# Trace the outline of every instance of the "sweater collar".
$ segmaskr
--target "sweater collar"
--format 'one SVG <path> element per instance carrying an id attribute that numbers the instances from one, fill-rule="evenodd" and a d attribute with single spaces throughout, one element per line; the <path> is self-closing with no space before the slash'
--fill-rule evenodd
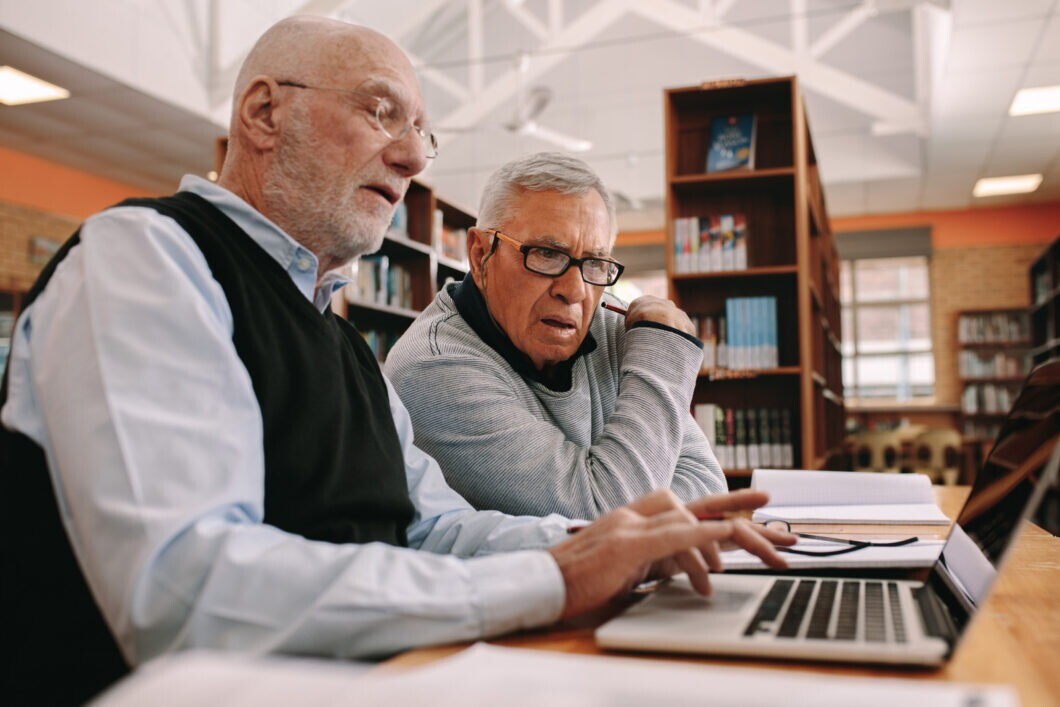
<path id="1" fill-rule="evenodd" d="M 482 340 L 503 357 L 524 378 L 535 381 L 556 392 L 565 392 L 571 389 L 572 381 L 572 372 L 574 364 L 579 357 L 589 354 L 597 348 L 597 343 L 591 333 L 587 332 L 585 338 L 573 356 L 557 365 L 551 376 L 536 369 L 530 358 L 516 347 L 502 329 L 498 326 L 490 315 L 485 302 L 470 273 L 461 282 L 451 287 L 449 292 L 460 314 Z"/>

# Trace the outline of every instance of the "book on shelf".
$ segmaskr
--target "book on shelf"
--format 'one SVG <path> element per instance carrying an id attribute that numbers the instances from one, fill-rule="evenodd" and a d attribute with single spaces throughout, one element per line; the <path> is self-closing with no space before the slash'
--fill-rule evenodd
<path id="1" fill-rule="evenodd" d="M 746 215 L 740 213 L 730 213 L 678 218 L 674 220 L 674 239 L 675 271 L 682 273 L 714 272 L 746 270 L 748 266 L 747 244 L 748 234 Z"/>
<path id="2" fill-rule="evenodd" d="M 463 263 L 466 267 L 467 259 L 467 230 L 463 228 L 455 228 L 445 223 L 442 209 L 435 209 L 432 225 L 432 247 L 436 254 Z"/>
<path id="3" fill-rule="evenodd" d="M 779 366 L 779 355 L 776 304 L 776 297 L 740 297 L 725 300 L 725 313 L 716 317 L 705 314 L 695 314 L 689 315 L 698 335 L 704 344 L 703 370 L 753 370 L 775 368 Z"/>
<path id="4" fill-rule="evenodd" d="M 891 524 L 898 523 L 948 524 L 949 520 L 935 502 L 930 479 L 922 474 L 871 474 L 847 472 L 799 470 L 797 474 L 787 470 L 758 468 L 753 471 L 751 489 L 767 491 L 770 495 L 769 503 L 754 512 L 752 519 L 757 522 L 778 519 L 790 522 Z"/>
<path id="5" fill-rule="evenodd" d="M 708 173 L 754 168 L 754 158 L 756 134 L 756 116 L 752 114 L 734 114 L 714 117 L 711 121 L 709 146 L 706 161 L 706 169 Z"/>
<path id="6" fill-rule="evenodd" d="M 352 282 L 345 287 L 346 301 L 352 304 L 373 304 L 399 307 L 408 309 L 412 308 L 412 279 L 410 271 L 401 265 L 391 263 L 390 258 L 384 255 L 371 255 L 362 257 L 353 264 L 354 272 Z"/>
<path id="7" fill-rule="evenodd" d="M 961 400 L 961 409 L 964 414 L 972 415 L 977 414 L 993 414 L 1000 415 L 1008 412 L 1017 394 L 1020 382 L 1010 383 L 981 383 L 967 385 L 964 389 Z"/>
<path id="8" fill-rule="evenodd" d="M 1026 353 L 1021 354 L 1002 351 L 991 353 L 979 351 L 964 350 L 959 353 L 959 376 L 964 379 L 989 378 L 1016 378 L 1025 376 L 1029 373 L 1031 365 L 1030 355 Z"/>
<path id="9" fill-rule="evenodd" d="M 961 314 L 958 323 L 958 342 L 964 344 L 987 343 L 1000 343 L 1029 340 L 1030 336 L 1030 329 L 1029 318 L 1025 312 L 986 312 L 988 313 Z"/>
<path id="10" fill-rule="evenodd" d="M 713 404 L 706 403 L 694 405 L 693 417 L 709 441 L 717 459 L 723 469 L 745 469 L 763 466 L 774 468 L 790 468 L 795 460 L 791 431 L 789 410 L 758 408 L 726 408 Z"/>

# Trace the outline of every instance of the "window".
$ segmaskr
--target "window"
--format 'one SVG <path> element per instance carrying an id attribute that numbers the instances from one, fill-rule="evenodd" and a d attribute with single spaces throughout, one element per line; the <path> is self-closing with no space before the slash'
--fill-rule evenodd
<path id="1" fill-rule="evenodd" d="M 927 256 L 846 259 L 840 262 L 840 293 L 843 321 L 843 369 L 845 396 L 854 403 L 887 399 L 905 401 L 934 395 L 934 362 L 930 327 L 929 260 Z"/>

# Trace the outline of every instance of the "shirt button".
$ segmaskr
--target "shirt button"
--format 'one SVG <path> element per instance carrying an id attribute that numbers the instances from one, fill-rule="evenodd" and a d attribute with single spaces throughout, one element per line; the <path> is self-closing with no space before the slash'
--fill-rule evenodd
<path id="1" fill-rule="evenodd" d="M 309 270 L 311 266 L 311 260 L 307 257 L 303 256 L 298 259 L 296 264 L 298 269 L 303 272 Z"/>

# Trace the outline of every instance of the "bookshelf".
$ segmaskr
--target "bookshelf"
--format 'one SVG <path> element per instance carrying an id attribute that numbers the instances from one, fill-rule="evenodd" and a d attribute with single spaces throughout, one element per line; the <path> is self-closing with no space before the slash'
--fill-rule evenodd
<path id="1" fill-rule="evenodd" d="M 462 279 L 468 270 L 466 259 L 466 230 L 475 224 L 475 212 L 438 196 L 425 182 L 413 179 L 378 252 L 362 257 L 354 266 L 353 281 L 332 298 L 332 311 L 355 323 L 381 362 L 390 348 L 448 281 Z M 215 140 L 215 171 L 221 173 L 227 149 L 227 136 Z"/>
<path id="2" fill-rule="evenodd" d="M 1060 356 L 1060 237 L 1058 237 L 1035 258 L 1030 267 L 1030 286 L 1031 354 L 1033 365 Z"/>
<path id="3" fill-rule="evenodd" d="M 722 409 L 712 436 L 716 445 L 741 446 L 725 426 L 728 410 L 741 411 L 747 443 L 789 445 L 791 465 L 797 468 L 841 468 L 844 462 L 843 447 L 845 414 L 841 373 L 841 329 L 838 293 L 838 263 L 800 90 L 795 76 L 760 80 L 728 81 L 665 91 L 667 262 L 669 293 L 676 303 L 697 320 L 708 349 L 692 402 L 704 418 L 706 404 Z M 716 118 L 735 114 L 755 116 L 753 164 L 733 171 L 706 172 L 706 157 L 711 144 L 711 126 Z M 731 480 L 750 475 L 751 460 L 746 464 L 722 464 Z M 717 259 L 718 230 L 723 248 L 744 249 L 743 255 Z M 699 224 L 698 254 L 690 253 L 689 241 L 693 223 Z M 721 342 L 721 317 L 725 318 L 725 351 L 710 340 Z M 758 421 L 757 441 L 747 420 Z M 765 300 L 768 306 L 734 304 Z M 776 424 L 777 412 L 791 422 Z"/>
<path id="4" fill-rule="evenodd" d="M 4 371 L 10 350 L 11 339 L 15 323 L 21 308 L 24 292 L 18 289 L 0 288 L 0 375 Z"/>
<path id="5" fill-rule="evenodd" d="M 381 362 L 395 342 L 447 282 L 462 279 L 468 269 L 466 258 L 466 230 L 474 225 L 475 217 L 471 211 L 439 197 L 430 186 L 414 180 L 410 185 L 402 205 L 378 252 L 361 258 L 354 266 L 354 282 L 344 288 L 341 296 L 333 299 L 333 310 L 356 324 Z"/>
<path id="6" fill-rule="evenodd" d="M 967 310 L 958 313 L 958 372 L 962 390 L 960 403 L 963 435 L 968 438 L 983 440 L 994 439 L 1031 366 L 1031 326 L 1028 311 L 1024 308 L 1001 308 L 984 310 Z"/>

